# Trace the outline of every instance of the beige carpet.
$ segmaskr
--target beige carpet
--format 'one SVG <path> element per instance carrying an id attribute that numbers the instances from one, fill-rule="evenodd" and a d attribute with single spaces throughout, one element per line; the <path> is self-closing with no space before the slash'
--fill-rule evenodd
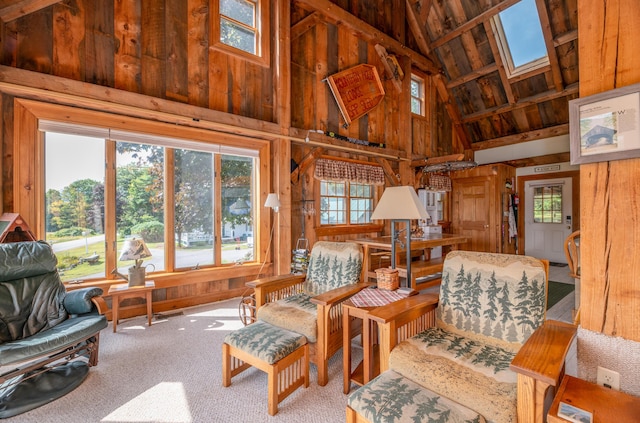
<path id="1" fill-rule="evenodd" d="M 111 325 L 101 332 L 101 346 L 98 366 L 91 369 L 87 378 L 81 386 L 61 399 L 2 422 L 19 423 L 161 422 L 256 422 L 269 421 L 281 423 L 343 422 L 345 417 L 346 396 L 342 392 L 342 356 L 340 352 L 333 357 L 329 366 L 329 385 L 318 387 L 315 365 L 310 368 L 310 387 L 300 388 L 279 404 L 279 412 L 275 417 L 268 416 L 266 375 L 260 371 L 251 369 L 233 378 L 231 387 L 223 389 L 221 381 L 221 344 L 226 333 L 242 326 L 238 317 L 238 298 L 214 304 L 182 310 L 182 314 L 159 317 L 150 328 L 146 326 L 146 316 L 120 321 L 117 334 L 113 334 Z M 356 347 L 354 352 L 358 361 L 362 351 Z"/>

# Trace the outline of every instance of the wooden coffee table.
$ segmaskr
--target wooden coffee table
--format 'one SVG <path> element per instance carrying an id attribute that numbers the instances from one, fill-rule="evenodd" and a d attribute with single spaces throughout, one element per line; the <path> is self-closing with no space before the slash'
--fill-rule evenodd
<path id="1" fill-rule="evenodd" d="M 155 284 L 154 281 L 146 281 L 145 286 L 139 286 L 129 287 L 127 283 L 115 285 L 111 286 L 108 291 L 108 295 L 112 297 L 112 310 L 113 332 L 117 332 L 117 325 L 119 317 L 119 309 L 120 301 L 129 298 L 145 298 L 147 308 L 148 326 L 151 326 L 152 316 L 152 292 L 155 288 Z"/>

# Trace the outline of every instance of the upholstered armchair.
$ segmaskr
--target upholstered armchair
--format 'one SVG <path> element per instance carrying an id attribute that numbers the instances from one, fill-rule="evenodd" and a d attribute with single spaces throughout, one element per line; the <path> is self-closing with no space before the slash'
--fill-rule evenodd
<path id="1" fill-rule="evenodd" d="M 565 357 L 576 331 L 575 326 L 561 322 L 545 321 L 548 272 L 548 262 L 525 256 L 463 251 L 449 252 L 445 260 L 440 294 L 421 294 L 376 309 L 369 314 L 380 326 L 381 375 L 350 395 L 347 409 L 347 421 L 402 421 L 413 418 L 419 421 L 442 421 L 543 422 L 546 410 L 564 373 Z"/>
<path id="2" fill-rule="evenodd" d="M 342 316 L 341 303 L 369 285 L 362 282 L 362 251 L 357 243 L 320 241 L 315 243 L 311 251 L 306 275 L 285 275 L 259 279 L 246 284 L 255 291 L 257 314 L 258 320 L 304 335 L 310 345 L 310 361 L 316 364 L 318 373 L 318 384 L 323 387 L 328 381 L 328 361 L 342 346 Z"/>

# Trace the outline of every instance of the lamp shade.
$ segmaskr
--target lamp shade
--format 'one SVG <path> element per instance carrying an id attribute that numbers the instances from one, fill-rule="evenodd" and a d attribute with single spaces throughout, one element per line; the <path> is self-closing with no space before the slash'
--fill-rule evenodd
<path id="1" fill-rule="evenodd" d="M 120 261 L 131 260 L 138 260 L 152 256 L 143 239 L 141 238 L 130 238 L 125 240 L 123 245 L 119 259 Z"/>
<path id="2" fill-rule="evenodd" d="M 278 198 L 277 194 L 273 193 L 268 194 L 268 195 L 264 205 L 266 207 L 273 208 L 275 212 L 277 212 L 280 205 L 280 202 Z"/>
<path id="3" fill-rule="evenodd" d="M 374 211 L 371 216 L 372 220 L 388 219 L 393 220 L 422 219 L 427 219 L 429 215 L 420 201 L 414 188 L 410 186 L 399 186 L 395 187 L 389 187 L 385 189 Z"/>

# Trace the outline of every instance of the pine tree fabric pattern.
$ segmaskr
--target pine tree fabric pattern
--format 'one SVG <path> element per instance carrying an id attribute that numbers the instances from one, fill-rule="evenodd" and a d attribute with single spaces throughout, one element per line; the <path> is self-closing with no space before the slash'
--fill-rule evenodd
<path id="1" fill-rule="evenodd" d="M 437 316 L 439 325 L 453 331 L 471 332 L 484 339 L 491 338 L 519 345 L 523 344 L 544 320 L 546 307 L 546 274 L 542 262 L 525 256 L 457 251 L 448 254 L 443 272 Z"/>
<path id="2" fill-rule="evenodd" d="M 306 338 L 299 334 L 269 325 L 263 322 L 257 322 L 230 333 L 224 339 L 225 343 L 248 353 L 269 364 L 273 364 L 292 353 L 300 347 L 307 343 Z"/>
<path id="3" fill-rule="evenodd" d="M 435 326 L 428 329 L 398 344 L 391 352 L 388 365 L 393 371 L 436 395 L 454 400 L 485 417 L 490 422 L 517 422 L 517 375 L 509 369 L 509 365 L 522 345 L 545 320 L 547 275 L 544 263 L 537 259 L 525 256 L 463 251 L 452 251 L 445 259 Z"/>
<path id="4" fill-rule="evenodd" d="M 277 301 L 268 303 L 259 308 L 257 315 L 257 319 L 304 335 L 310 343 L 315 343 L 317 339 L 317 306 L 310 301 L 312 297 L 336 288 L 360 282 L 362 263 L 362 252 L 360 247 L 357 243 L 318 241 L 312 249 L 306 276 L 301 293 L 295 294 Z"/>
<path id="5" fill-rule="evenodd" d="M 419 385 L 393 371 L 387 371 L 353 393 L 348 397 L 348 405 L 353 409 L 373 423 L 431 422 L 436 423 L 482 423 L 486 420 L 477 413 L 462 406 L 446 398 L 424 389 Z"/>

